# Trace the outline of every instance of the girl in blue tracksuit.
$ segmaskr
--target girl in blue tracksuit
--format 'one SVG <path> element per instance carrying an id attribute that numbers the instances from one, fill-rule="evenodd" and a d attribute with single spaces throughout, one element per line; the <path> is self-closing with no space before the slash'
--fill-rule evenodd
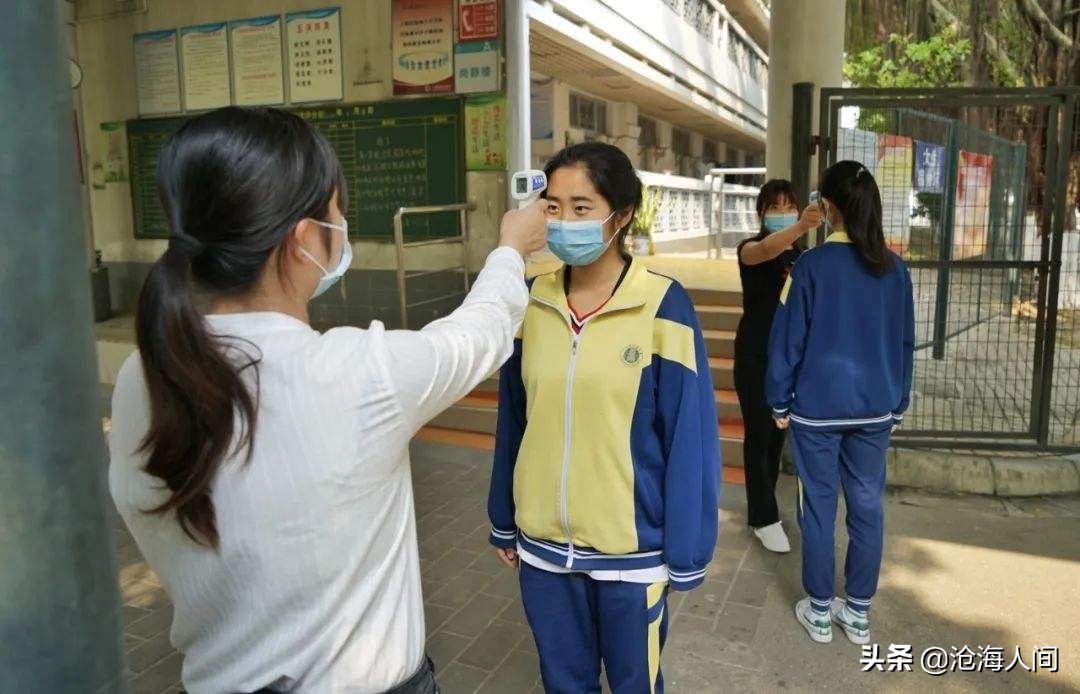
<path id="1" fill-rule="evenodd" d="M 789 428 L 798 476 L 797 516 L 803 537 L 803 584 L 808 596 L 795 605 L 796 618 L 815 642 L 830 642 L 832 621 L 841 626 L 851 641 L 861 644 L 869 641 L 868 611 L 877 586 L 883 547 L 883 499 L 887 450 L 891 434 L 907 409 L 912 378 L 914 337 L 913 295 L 909 272 L 900 258 L 887 249 L 883 235 L 881 198 L 872 174 L 857 161 L 841 161 L 827 169 L 821 183 L 821 211 L 832 231 L 824 244 L 801 255 L 785 285 L 770 333 L 766 394 L 779 428 Z M 834 598 L 834 524 L 839 490 L 845 494 L 849 543 L 845 567 L 845 599 Z"/>
<path id="2" fill-rule="evenodd" d="M 688 294 L 675 280 L 653 273 L 622 251 L 623 237 L 641 200 L 641 184 L 626 154 L 608 143 L 577 144 L 560 151 L 547 166 L 548 246 L 566 265 L 530 282 L 530 302 L 513 355 L 501 371 L 495 458 L 489 497 L 492 542 L 504 562 L 520 569 L 521 599 L 536 642 L 545 690 L 549 693 L 600 692 L 601 662 L 614 694 L 647 694 L 664 690 L 659 660 L 668 627 L 667 590 L 689 590 L 703 582 L 716 540 L 720 455 L 715 397 L 704 339 Z"/>

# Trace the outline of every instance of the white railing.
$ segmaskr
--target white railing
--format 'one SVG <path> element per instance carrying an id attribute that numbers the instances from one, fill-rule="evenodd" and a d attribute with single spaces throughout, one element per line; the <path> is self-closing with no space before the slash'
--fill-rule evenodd
<path id="1" fill-rule="evenodd" d="M 661 196 L 660 207 L 653 229 L 653 237 L 656 242 L 678 241 L 702 237 L 711 237 L 710 248 L 721 256 L 725 232 L 757 233 L 759 226 L 756 211 L 756 199 L 758 187 L 719 182 L 722 177 L 705 180 L 639 170 L 638 174 L 644 185 L 659 191 Z M 764 169 L 753 168 L 730 171 L 740 173 L 763 173 Z"/>

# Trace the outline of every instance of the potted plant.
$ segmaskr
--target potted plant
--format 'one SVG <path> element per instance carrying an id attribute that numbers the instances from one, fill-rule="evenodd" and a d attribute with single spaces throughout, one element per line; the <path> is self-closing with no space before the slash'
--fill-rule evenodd
<path id="1" fill-rule="evenodd" d="M 655 255 L 655 246 L 653 238 L 653 228 L 660 210 L 662 193 L 658 188 L 650 186 L 644 186 L 642 192 L 642 200 L 631 226 L 631 247 L 634 255 Z"/>

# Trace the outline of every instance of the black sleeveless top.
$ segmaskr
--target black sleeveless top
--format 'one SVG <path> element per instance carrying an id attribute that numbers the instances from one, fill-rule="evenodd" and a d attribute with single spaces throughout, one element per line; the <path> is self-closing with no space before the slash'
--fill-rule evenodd
<path id="1" fill-rule="evenodd" d="M 735 355 L 737 359 L 766 360 L 768 338 L 782 288 L 793 265 L 801 252 L 797 246 L 787 250 L 775 259 L 755 265 L 744 265 L 741 256 L 742 247 L 748 242 L 761 239 L 757 237 L 741 241 L 737 249 L 742 291 L 743 314 L 738 327 L 735 343 Z"/>

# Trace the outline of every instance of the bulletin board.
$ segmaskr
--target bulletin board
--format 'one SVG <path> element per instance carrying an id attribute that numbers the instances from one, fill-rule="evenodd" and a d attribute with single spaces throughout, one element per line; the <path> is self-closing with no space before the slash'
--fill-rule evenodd
<path id="1" fill-rule="evenodd" d="M 465 201 L 465 177 L 461 97 L 403 100 L 365 104 L 333 105 L 293 109 L 295 113 L 312 123 L 331 143 L 343 168 L 349 195 L 347 218 L 352 239 L 386 240 L 393 236 L 393 216 L 400 206 L 451 204 Z M 157 155 L 170 135 L 187 119 L 183 118 L 135 119 L 127 123 L 134 232 L 136 238 L 168 238 L 168 223 L 157 199 L 156 182 Z M 461 230 L 458 212 L 405 217 L 404 233 L 408 241 L 460 235 Z"/>

